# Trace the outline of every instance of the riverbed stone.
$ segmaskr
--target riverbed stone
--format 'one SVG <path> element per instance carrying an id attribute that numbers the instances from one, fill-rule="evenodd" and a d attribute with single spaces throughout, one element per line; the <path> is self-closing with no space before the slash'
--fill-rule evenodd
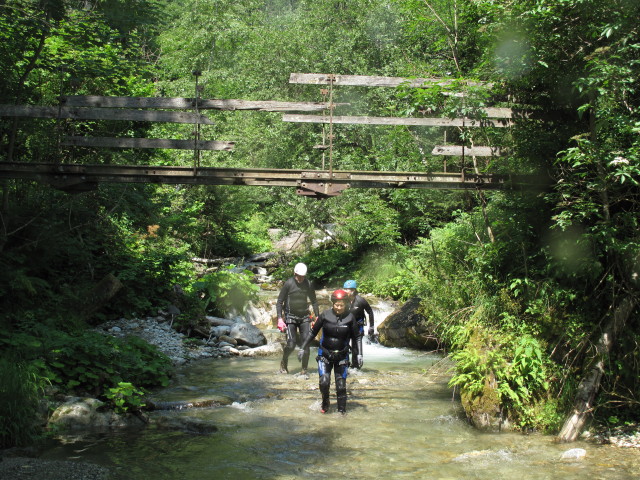
<path id="1" fill-rule="evenodd" d="M 283 347 L 281 343 L 267 343 L 269 344 L 258 347 L 240 351 L 240 356 L 247 357 L 269 356 L 279 354 L 281 354 L 283 350 Z"/>
<path id="2" fill-rule="evenodd" d="M 259 328 L 247 323 L 239 323 L 232 326 L 229 336 L 232 337 L 236 340 L 238 345 L 245 345 L 253 348 L 263 345 L 267 343 L 265 336 Z"/>
<path id="3" fill-rule="evenodd" d="M 562 454 L 561 458 L 564 459 L 581 459 L 585 457 L 587 453 L 585 449 L 579 448 L 575 448 L 567 450 Z"/>
<path id="4" fill-rule="evenodd" d="M 236 346 L 238 343 L 236 339 L 229 335 L 221 335 L 218 339 L 220 343 L 224 342 L 233 346 Z"/>
<path id="5" fill-rule="evenodd" d="M 390 315 L 378 326 L 379 340 L 382 345 L 393 347 L 402 347 L 415 348 L 429 350 L 438 350 L 441 346 L 440 342 L 435 334 L 434 326 L 429 323 L 426 318 L 421 312 L 421 299 L 417 297 L 413 297 L 396 310 Z"/>
<path id="6" fill-rule="evenodd" d="M 234 320 L 230 319 L 223 318 L 211 316 L 205 316 L 205 319 L 213 326 L 226 326 L 231 327 L 236 323 Z"/>

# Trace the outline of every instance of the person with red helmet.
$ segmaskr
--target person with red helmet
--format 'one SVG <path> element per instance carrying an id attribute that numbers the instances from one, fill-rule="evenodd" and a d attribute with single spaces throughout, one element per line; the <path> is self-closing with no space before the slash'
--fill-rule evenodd
<path id="1" fill-rule="evenodd" d="M 277 328 L 282 332 L 287 332 L 287 342 L 284 348 L 283 355 L 280 365 L 280 373 L 288 373 L 288 358 L 295 348 L 298 340 L 302 341 L 309 333 L 312 320 L 319 315 L 319 309 L 314 288 L 306 277 L 307 273 L 307 266 L 303 263 L 297 263 L 294 268 L 294 275 L 284 283 L 276 302 L 277 322 Z M 302 360 L 302 369 L 301 374 L 306 375 L 309 357 L 309 348 L 307 347 L 306 354 Z M 314 317 L 309 316 L 309 305 L 312 309 Z"/>
<path id="2" fill-rule="evenodd" d="M 299 361 L 303 358 L 304 350 L 322 329 L 322 335 L 316 359 L 318 363 L 319 386 L 322 397 L 321 412 L 326 414 L 330 405 L 329 396 L 332 369 L 334 371 L 338 413 L 345 414 L 347 400 L 346 379 L 348 374 L 350 342 L 356 339 L 359 333 L 355 318 L 350 312 L 349 295 L 345 290 L 339 289 L 332 293 L 331 297 L 332 307 L 322 312 L 318 317 L 309 334 L 305 339 L 298 353 Z M 360 355 L 357 351 L 357 342 L 354 342 L 355 354 Z"/>

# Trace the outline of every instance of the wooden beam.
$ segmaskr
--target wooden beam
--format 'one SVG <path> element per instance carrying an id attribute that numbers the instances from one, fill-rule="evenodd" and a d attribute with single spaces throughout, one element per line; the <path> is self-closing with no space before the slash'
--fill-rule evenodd
<path id="1" fill-rule="evenodd" d="M 396 125 L 419 126 L 466 127 L 505 127 L 513 125 L 510 119 L 500 119 L 494 120 L 488 119 L 452 118 L 435 117 L 413 118 L 391 117 L 348 116 L 309 115 L 287 114 L 283 114 L 283 121 L 287 122 L 304 123 L 362 124 L 375 125 Z"/>
<path id="2" fill-rule="evenodd" d="M 189 112 L 177 112 L 155 111 L 112 109 L 84 108 L 24 105 L 0 105 L 0 117 L 21 117 L 44 118 L 67 118 L 79 120 L 116 120 L 139 121 L 198 124 L 214 124 L 208 117 Z"/>
<path id="3" fill-rule="evenodd" d="M 457 145 L 436 145 L 431 152 L 432 155 L 455 156 L 501 156 L 501 151 L 500 147 L 480 146 L 469 147 Z"/>
<path id="4" fill-rule="evenodd" d="M 194 109 L 196 105 L 195 98 L 165 97 L 120 97 L 98 96 L 62 96 L 61 101 L 66 107 L 97 107 L 120 108 L 153 108 L 176 109 Z M 229 99 L 198 99 L 198 109 L 229 110 L 250 110 L 280 112 L 289 111 L 316 112 L 329 109 L 330 105 L 326 102 L 292 102 L 270 101 L 256 101 Z M 338 103 L 333 106 L 349 105 L 346 103 Z"/>
<path id="5" fill-rule="evenodd" d="M 521 176 L 457 173 L 352 171 L 301 170 L 291 169 L 247 169 L 174 166 L 124 165 L 92 165 L 48 163 L 0 162 L 0 179 L 17 179 L 38 181 L 52 184 L 59 188 L 107 182 L 116 183 L 151 183 L 217 185 L 270 186 L 294 187 L 305 190 L 318 191 L 338 191 L 337 185 L 354 188 L 450 189 L 501 189 L 516 186 L 545 186 L 549 183 L 532 176 Z"/>
<path id="6" fill-rule="evenodd" d="M 132 138 L 120 137 L 122 138 L 102 137 L 68 136 L 63 139 L 61 144 L 67 146 L 96 147 L 119 148 L 144 148 L 177 149 L 192 150 L 197 148 L 199 150 L 219 150 L 230 151 L 234 149 L 235 142 L 212 141 L 197 140 L 187 140 L 165 139 Z"/>
<path id="7" fill-rule="evenodd" d="M 449 86 L 454 84 L 491 87 L 494 84 L 484 82 L 460 81 L 455 79 L 439 78 L 414 78 L 375 76 L 353 75 L 325 74 L 301 73 L 291 73 L 289 83 L 302 84 L 327 85 L 331 84 L 335 85 L 354 86 L 377 87 L 397 87 L 401 85 L 416 88 L 427 88 L 430 86 Z"/>

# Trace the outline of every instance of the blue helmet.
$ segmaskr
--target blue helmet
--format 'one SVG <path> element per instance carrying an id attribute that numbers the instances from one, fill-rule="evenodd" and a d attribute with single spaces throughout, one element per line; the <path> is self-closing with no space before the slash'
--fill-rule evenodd
<path id="1" fill-rule="evenodd" d="M 357 289 L 357 284 L 355 280 L 348 280 L 344 282 L 343 288 L 353 289 Z"/>

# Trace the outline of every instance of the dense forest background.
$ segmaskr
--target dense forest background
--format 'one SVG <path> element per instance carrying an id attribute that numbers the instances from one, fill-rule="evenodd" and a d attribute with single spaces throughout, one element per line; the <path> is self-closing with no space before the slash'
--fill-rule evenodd
<path id="1" fill-rule="evenodd" d="M 198 279 L 191 257 L 242 256 L 271 249 L 270 227 L 311 233 L 326 223 L 335 226 L 335 241 L 287 261 L 306 261 L 318 286 L 335 287 L 347 278 L 358 278 L 361 291 L 401 299 L 421 297 L 423 312 L 458 365 L 452 380 L 469 408 L 499 407 L 519 428 L 558 432 L 575 401 L 586 398 L 590 414 L 601 423 L 613 427 L 635 421 L 640 394 L 639 337 L 637 307 L 640 265 L 639 203 L 640 159 L 640 96 L 636 87 L 640 66 L 639 3 L 633 0 L 248 0 L 91 0 L 0 0 L 0 104 L 58 105 L 60 95 L 194 97 L 196 70 L 202 98 L 326 102 L 319 86 L 288 84 L 291 72 L 453 78 L 451 87 L 407 88 L 336 87 L 332 101 L 348 103 L 339 113 L 379 116 L 478 116 L 484 106 L 517 106 L 538 114 L 504 129 L 342 125 L 334 127 L 333 167 L 340 170 L 443 171 L 443 158 L 430 155 L 432 147 L 443 142 L 499 146 L 510 153 L 463 166 L 460 159 L 447 159 L 448 171 L 470 168 L 482 173 L 536 174 L 551 179 L 545 190 L 470 191 L 349 189 L 337 197 L 321 200 L 302 197 L 285 188 L 101 184 L 95 191 L 71 195 L 41 183 L 3 180 L 0 210 L 0 403 L 0 443 L 5 446 L 30 442 L 35 431 L 30 426 L 41 397 L 52 389 L 100 394 L 124 381 L 150 389 L 170 376 L 168 360 L 148 345 L 132 340 L 117 342 L 93 335 L 88 327 L 110 317 L 145 315 L 169 304 L 177 283 L 190 301 L 177 324 L 182 329 L 209 310 L 225 313 L 229 291 L 253 292 L 249 279 L 223 271 Z M 194 152 L 60 147 L 61 135 L 191 138 L 193 126 L 128 122 L 1 118 L 0 125 L 2 161 L 192 165 Z M 278 112 L 208 112 L 214 124 L 202 127 L 201 139 L 236 141 L 234 152 L 201 152 L 201 166 L 293 168 L 322 168 L 322 154 L 312 147 L 322 142 L 322 125 L 285 123 Z M 123 287 L 108 303 L 95 305 L 94 288 L 105 278 L 116 279 Z M 470 81 L 486 82 L 484 87 L 471 87 Z"/>

